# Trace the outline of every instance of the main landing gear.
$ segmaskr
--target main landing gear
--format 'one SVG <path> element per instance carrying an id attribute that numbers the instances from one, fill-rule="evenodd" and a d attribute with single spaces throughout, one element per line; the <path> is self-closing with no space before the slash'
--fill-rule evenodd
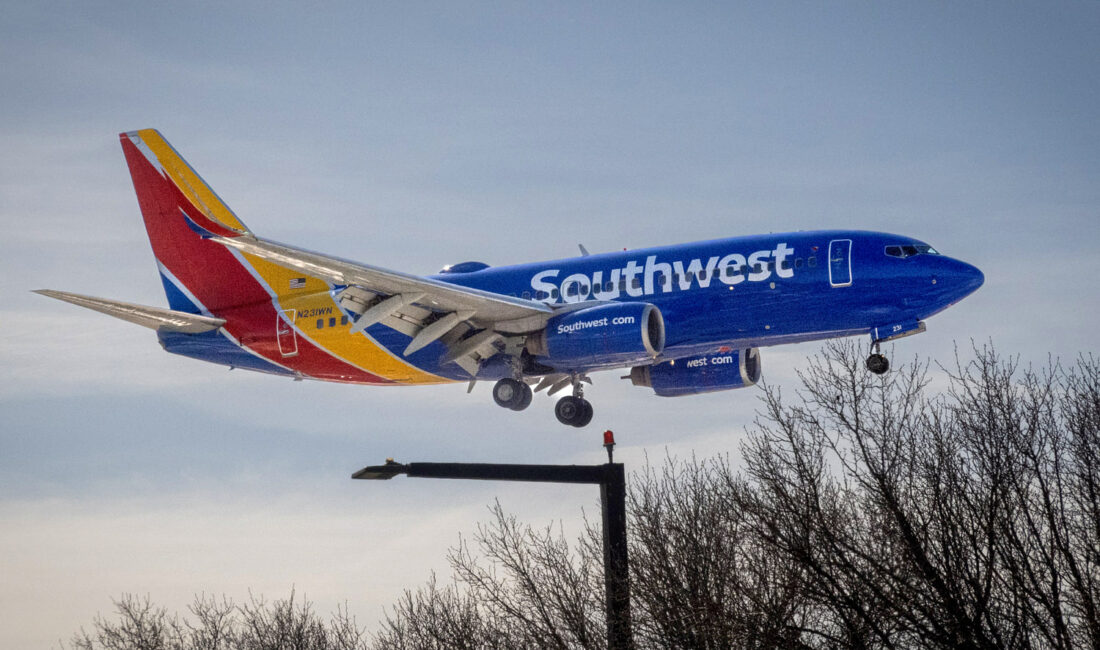
<path id="1" fill-rule="evenodd" d="M 877 375 L 881 375 L 887 372 L 889 368 L 889 363 L 887 358 L 880 353 L 880 343 L 876 341 L 872 343 L 873 351 L 866 360 L 866 366 L 869 371 Z"/>
<path id="2" fill-rule="evenodd" d="M 555 406 L 555 415 L 562 424 L 569 425 L 580 428 L 589 424 L 593 416 L 593 408 L 591 404 L 580 395 L 562 397 Z"/>
<path id="3" fill-rule="evenodd" d="M 589 424 L 593 416 L 593 407 L 583 396 L 583 375 L 572 374 L 568 380 L 572 387 L 572 395 L 561 398 L 555 405 L 555 417 L 563 424 L 580 428 Z"/>
<path id="4" fill-rule="evenodd" d="M 500 380 L 494 385 L 492 393 L 494 401 L 500 406 L 516 411 L 522 411 L 530 405 L 533 399 L 533 391 L 529 385 L 515 379 L 505 378 Z"/>
<path id="5" fill-rule="evenodd" d="M 555 415 L 562 424 L 577 427 L 583 427 L 589 424 L 593 417 L 593 407 L 583 396 L 582 381 L 587 380 L 582 376 L 573 375 L 559 380 L 550 391 L 551 393 L 572 383 L 573 394 L 562 398 L 555 404 Z M 493 398 L 497 405 L 517 411 L 525 410 L 531 403 L 533 396 L 533 388 L 521 381 L 510 377 L 498 380 L 492 390 Z M 551 384 L 544 382 L 538 390 Z"/>

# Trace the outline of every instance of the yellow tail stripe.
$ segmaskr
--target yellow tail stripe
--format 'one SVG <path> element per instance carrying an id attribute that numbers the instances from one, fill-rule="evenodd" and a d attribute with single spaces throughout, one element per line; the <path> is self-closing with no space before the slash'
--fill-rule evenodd
<path id="1" fill-rule="evenodd" d="M 248 231 L 247 228 L 190 166 L 155 129 L 138 130 L 138 134 L 144 143 L 154 154 L 171 179 L 194 205 L 204 212 L 208 217 L 226 227 L 243 233 Z"/>
<path id="2" fill-rule="evenodd" d="M 278 297 L 281 309 L 297 309 L 300 314 L 307 309 L 332 309 L 324 316 L 325 326 L 319 330 L 315 329 L 313 316 L 302 317 L 297 324 L 300 331 L 316 344 L 337 357 L 366 371 L 397 382 L 412 384 L 430 384 L 449 383 L 455 380 L 426 372 L 398 357 L 362 333 L 350 334 L 347 326 L 328 327 L 329 312 L 337 318 L 337 323 L 342 312 L 330 293 L 328 284 L 318 278 L 307 277 L 304 285 L 290 290 L 290 280 L 304 277 L 300 271 L 289 269 L 255 256 L 245 253 L 241 254 Z"/>

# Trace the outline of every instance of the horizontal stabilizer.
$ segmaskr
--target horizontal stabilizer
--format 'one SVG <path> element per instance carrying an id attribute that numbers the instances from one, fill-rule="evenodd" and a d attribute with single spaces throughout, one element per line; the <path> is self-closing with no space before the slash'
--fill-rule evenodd
<path id="1" fill-rule="evenodd" d="M 224 319 L 216 318 L 159 308 L 53 290 L 35 290 L 36 293 L 77 305 L 152 329 L 160 331 L 193 334 L 216 330 L 225 323 Z"/>

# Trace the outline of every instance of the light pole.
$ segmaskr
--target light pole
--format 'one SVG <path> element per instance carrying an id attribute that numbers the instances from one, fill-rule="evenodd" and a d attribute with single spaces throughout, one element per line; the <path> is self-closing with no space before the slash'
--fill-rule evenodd
<path id="1" fill-rule="evenodd" d="M 611 650 L 630 650 L 634 649 L 631 627 L 627 541 L 626 536 L 625 473 L 623 463 L 612 463 L 612 454 L 615 443 L 612 431 L 605 431 L 604 444 L 608 454 L 608 463 L 600 465 L 550 465 L 471 463 L 398 463 L 389 458 L 383 465 L 365 467 L 352 475 L 353 479 L 387 480 L 401 473 L 410 477 L 589 484 L 600 485 L 605 579 L 605 599 L 608 645 Z"/>

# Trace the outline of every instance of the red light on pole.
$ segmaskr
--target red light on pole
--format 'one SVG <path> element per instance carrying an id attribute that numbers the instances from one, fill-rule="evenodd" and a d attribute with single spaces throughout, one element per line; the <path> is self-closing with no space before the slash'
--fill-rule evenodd
<path id="1" fill-rule="evenodd" d="M 614 461 L 612 459 L 613 449 L 615 445 L 614 435 L 611 430 L 606 430 L 603 434 L 603 445 L 607 451 L 608 455 L 608 462 L 610 463 Z"/>

